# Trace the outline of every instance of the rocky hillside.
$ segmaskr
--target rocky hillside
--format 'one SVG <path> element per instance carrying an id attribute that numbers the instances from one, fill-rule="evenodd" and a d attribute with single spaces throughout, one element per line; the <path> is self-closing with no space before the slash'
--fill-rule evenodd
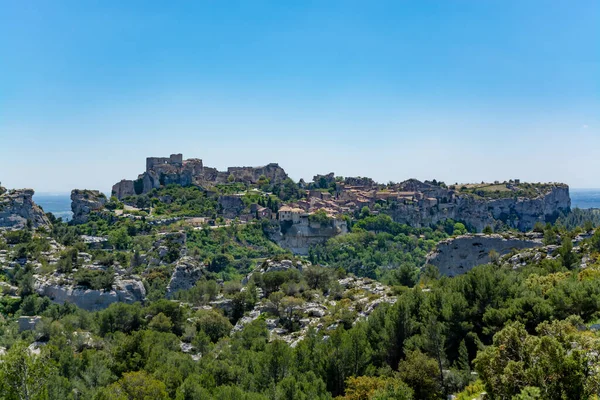
<path id="1" fill-rule="evenodd" d="M 328 281 L 324 293 L 315 291 L 308 296 L 293 296 L 283 297 L 278 300 L 276 296 L 266 296 L 263 290 L 258 291 L 258 301 L 253 308 L 242 317 L 234 327 L 233 333 L 242 331 L 245 326 L 260 318 L 266 318 L 266 322 L 270 335 L 270 340 L 279 339 L 283 340 L 295 347 L 306 335 L 310 328 L 326 333 L 336 330 L 339 326 L 344 324 L 351 325 L 360 320 L 365 319 L 381 304 L 394 304 L 397 298 L 389 287 L 368 278 L 358 278 L 354 276 L 349 276 L 332 281 Z M 278 261 L 268 260 L 245 278 L 244 282 L 248 285 L 254 275 L 263 276 L 270 273 L 296 271 L 301 272 L 312 267 L 309 263 L 295 262 L 286 259 Z"/>
<path id="2" fill-rule="evenodd" d="M 43 210 L 33 201 L 34 189 L 20 189 L 8 190 L 0 186 L 0 228 L 8 228 L 21 229 L 29 225 L 34 228 L 51 225 Z"/>

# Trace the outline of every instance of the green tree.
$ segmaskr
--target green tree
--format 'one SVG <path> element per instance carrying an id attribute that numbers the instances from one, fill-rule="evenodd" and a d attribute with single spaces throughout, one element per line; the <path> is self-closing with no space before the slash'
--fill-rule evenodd
<path id="1" fill-rule="evenodd" d="M 344 363 L 348 371 L 348 376 L 358 376 L 364 373 L 371 360 L 372 350 L 368 341 L 365 326 L 364 324 L 358 324 L 344 334 L 342 341 L 342 351 L 344 358 Z"/>
<path id="2" fill-rule="evenodd" d="M 416 399 L 442 399 L 442 386 L 439 380 L 440 372 L 437 361 L 422 353 L 419 350 L 407 352 L 406 359 L 399 364 L 398 377 L 404 382 L 412 388 Z"/>
<path id="3" fill-rule="evenodd" d="M 4 386 L 5 394 L 7 399 L 16 398 L 23 400 L 30 400 L 43 398 L 49 381 L 56 370 L 55 363 L 48 359 L 45 353 L 38 355 L 31 355 L 25 342 L 16 342 L 4 356 L 0 357 L 0 381 Z"/>
<path id="4" fill-rule="evenodd" d="M 468 232 L 464 224 L 458 222 L 454 224 L 453 231 L 453 235 L 457 236 L 460 235 L 464 235 Z"/>
<path id="5" fill-rule="evenodd" d="M 568 321 L 555 321 L 541 323 L 536 330 L 539 335 L 530 335 L 522 323 L 512 322 L 494 336 L 492 345 L 479 352 L 475 360 L 476 369 L 485 385 L 487 393 L 493 398 L 510 398 L 535 399 L 538 387 L 542 392 L 542 398 L 566 398 L 570 399 L 588 398 L 600 390 L 600 383 L 596 375 L 590 373 L 589 366 L 597 362 L 597 356 L 600 345 L 597 340 L 591 340 Z"/>
<path id="6" fill-rule="evenodd" d="M 103 391 L 98 400 L 168 400 L 169 397 L 164 383 L 154 378 L 144 371 L 139 371 L 135 372 L 130 372 L 123 374 L 123 377 Z"/>
<path id="7" fill-rule="evenodd" d="M 227 318 L 213 310 L 201 310 L 196 313 L 196 326 L 198 331 L 203 331 L 210 337 L 211 341 L 216 342 L 222 337 L 227 336 L 233 327 Z"/>
<path id="8" fill-rule="evenodd" d="M 132 240 L 128 233 L 127 229 L 125 227 L 121 227 L 121 228 L 110 231 L 108 235 L 109 242 L 115 249 L 122 250 L 128 249 L 132 242 Z"/>
<path id="9" fill-rule="evenodd" d="M 578 261 L 578 257 L 573 253 L 573 246 L 572 241 L 570 237 L 565 237 L 562 242 L 562 244 L 559 249 L 559 253 L 561 256 L 562 262 L 564 267 L 568 269 L 573 269 Z"/>
<path id="10" fill-rule="evenodd" d="M 161 332 L 171 332 L 173 325 L 171 319 L 161 312 L 153 317 L 148 326 L 150 329 L 155 330 Z"/>

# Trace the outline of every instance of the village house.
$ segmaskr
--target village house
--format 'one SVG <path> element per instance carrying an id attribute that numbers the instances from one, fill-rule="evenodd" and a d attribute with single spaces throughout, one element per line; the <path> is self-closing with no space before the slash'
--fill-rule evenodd
<path id="1" fill-rule="evenodd" d="M 279 221 L 283 222 L 288 221 L 292 221 L 292 223 L 296 224 L 300 223 L 302 218 L 304 217 L 308 218 L 308 214 L 303 210 L 299 208 L 294 208 L 287 206 L 282 206 L 278 211 L 278 217 Z"/>
<path id="2" fill-rule="evenodd" d="M 259 219 L 272 219 L 272 211 L 270 208 L 262 207 L 258 207 L 256 211 L 256 218 Z"/>

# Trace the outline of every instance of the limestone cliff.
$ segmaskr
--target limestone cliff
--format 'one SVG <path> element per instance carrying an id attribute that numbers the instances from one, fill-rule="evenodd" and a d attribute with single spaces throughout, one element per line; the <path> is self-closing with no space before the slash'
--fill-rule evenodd
<path id="1" fill-rule="evenodd" d="M 29 221 L 33 228 L 50 225 L 51 224 L 41 208 L 33 202 L 34 189 L 16 189 L 7 191 L 6 189 L 0 186 L 0 228 L 6 228 L 21 229 L 26 227 Z"/>
<path id="2" fill-rule="evenodd" d="M 448 196 L 429 199 L 433 202 L 425 202 L 418 206 L 411 204 L 400 204 L 393 210 L 387 211 L 396 221 L 418 227 L 433 225 L 443 220 L 450 219 L 463 222 L 480 233 L 487 226 L 493 227 L 498 223 L 504 223 L 510 227 L 524 231 L 532 230 L 536 222 L 553 222 L 560 212 L 569 212 L 571 204 L 568 185 L 554 184 L 547 190 L 534 197 L 513 197 L 492 199 L 465 194 L 456 193 L 448 191 Z"/>
<path id="3" fill-rule="evenodd" d="M 538 247 L 542 246 L 541 235 L 531 234 L 524 238 L 513 236 L 507 238 L 497 234 L 491 235 L 476 234 L 460 236 L 442 241 L 436 246 L 435 250 L 428 255 L 426 263 L 438 267 L 441 274 L 448 276 L 454 276 L 465 273 L 478 265 L 486 264 L 490 262 L 490 252 L 493 250 L 501 256 L 509 253 L 515 249 L 522 249 Z"/>
<path id="4" fill-rule="evenodd" d="M 234 219 L 241 214 L 245 207 L 245 204 L 240 196 L 232 195 L 223 195 L 218 197 L 218 202 L 221 214 L 226 218 Z"/>
<path id="5" fill-rule="evenodd" d="M 84 190 L 74 189 L 71 193 L 71 208 L 73 212 L 72 224 L 78 224 L 87 223 L 89 216 L 92 212 L 102 210 L 107 202 L 106 196 L 102 193 L 96 190 Z"/>
<path id="6" fill-rule="evenodd" d="M 322 243 L 337 235 L 347 233 L 347 226 L 346 221 L 333 219 L 327 224 L 308 222 L 295 224 L 287 221 L 273 224 L 275 228 L 268 232 L 268 237 L 283 248 L 287 249 L 298 255 L 307 255 L 311 246 Z"/>
<path id="7" fill-rule="evenodd" d="M 55 279 L 46 277 L 35 276 L 35 290 L 39 295 L 48 297 L 54 302 L 61 304 L 68 302 L 89 311 L 98 311 L 106 308 L 111 304 L 116 302 L 133 303 L 139 301 L 144 301 L 146 293 L 143 283 L 138 279 L 124 279 L 117 276 L 111 290 L 94 290 L 65 284 Z"/>

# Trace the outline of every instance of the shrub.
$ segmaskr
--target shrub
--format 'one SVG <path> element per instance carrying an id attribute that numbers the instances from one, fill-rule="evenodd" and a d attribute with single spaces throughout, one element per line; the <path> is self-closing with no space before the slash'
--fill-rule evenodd
<path id="1" fill-rule="evenodd" d="M 97 270 L 81 269 L 76 272 L 74 277 L 76 285 L 81 286 L 87 287 L 94 290 L 98 290 L 102 289 L 107 290 L 111 289 L 114 282 L 114 269 L 111 267 L 105 271 L 101 270 Z"/>

